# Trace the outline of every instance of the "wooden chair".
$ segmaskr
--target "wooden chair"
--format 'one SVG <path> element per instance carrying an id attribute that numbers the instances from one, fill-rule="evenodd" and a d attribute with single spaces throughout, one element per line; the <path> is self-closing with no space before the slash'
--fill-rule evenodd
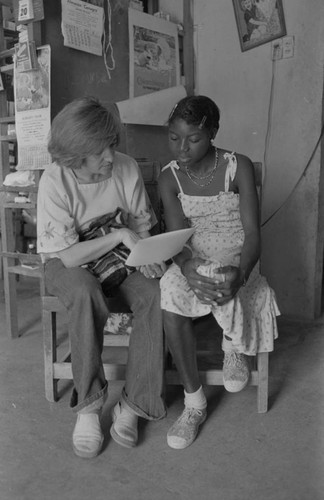
<path id="1" fill-rule="evenodd" d="M 45 372 L 45 388 L 46 398 L 50 401 L 56 401 L 58 397 L 57 384 L 60 379 L 72 379 L 72 373 L 69 349 L 58 361 L 57 328 L 57 314 L 65 310 L 57 297 L 46 295 L 43 283 L 42 290 L 43 332 Z M 112 348 L 117 347 L 129 347 L 129 335 L 131 328 L 131 316 L 125 307 L 111 299 L 109 306 L 111 314 L 107 321 L 104 338 L 104 347 Z M 257 387 L 257 409 L 259 413 L 267 412 L 268 402 L 268 353 L 258 353 L 251 374 L 249 384 Z M 202 384 L 207 385 L 223 385 L 222 369 L 209 368 L 199 372 Z M 107 380 L 124 380 L 126 365 L 112 362 L 104 362 L 104 371 Z M 153 172 L 147 168 L 147 174 L 143 168 L 144 178 L 151 200 L 158 200 L 156 181 L 158 173 L 158 169 Z M 180 380 L 176 370 L 168 366 L 165 373 L 167 385 L 180 385 Z M 258 188 L 261 189 L 262 179 L 262 163 L 254 163 Z M 117 317 L 121 326 L 119 332 L 113 324 Z M 149 172 L 149 180 L 147 176 Z"/>

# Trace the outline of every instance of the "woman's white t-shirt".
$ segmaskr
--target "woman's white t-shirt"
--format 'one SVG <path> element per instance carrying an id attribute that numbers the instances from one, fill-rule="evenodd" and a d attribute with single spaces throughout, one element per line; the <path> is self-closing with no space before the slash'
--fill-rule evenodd
<path id="1" fill-rule="evenodd" d="M 79 241 L 79 232 L 87 228 L 93 220 L 103 215 L 113 212 L 118 207 L 124 210 L 128 215 L 128 227 L 138 233 L 149 230 L 156 224 L 157 220 L 148 197 L 139 168 L 135 160 L 121 152 L 116 152 L 113 163 L 112 176 L 102 181 L 85 184 L 79 182 L 71 168 L 61 167 L 54 163 L 45 169 L 39 184 L 37 207 L 37 252 L 42 253 L 55 253 L 71 246 Z"/>

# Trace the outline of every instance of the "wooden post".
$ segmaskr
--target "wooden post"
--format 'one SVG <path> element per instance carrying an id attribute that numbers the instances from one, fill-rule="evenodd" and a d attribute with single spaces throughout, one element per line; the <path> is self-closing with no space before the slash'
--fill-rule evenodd
<path id="1" fill-rule="evenodd" d="M 183 0 L 183 20 L 184 28 L 183 51 L 183 58 L 185 81 L 185 85 L 188 95 L 194 95 L 194 58 L 193 35 L 192 0 Z"/>

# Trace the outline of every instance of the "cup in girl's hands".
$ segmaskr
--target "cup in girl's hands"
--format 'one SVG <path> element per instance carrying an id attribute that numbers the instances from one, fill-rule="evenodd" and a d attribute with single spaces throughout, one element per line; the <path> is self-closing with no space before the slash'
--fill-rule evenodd
<path id="1" fill-rule="evenodd" d="M 219 271 L 222 269 L 219 263 L 208 263 L 210 264 L 203 265 L 199 265 L 197 268 L 197 273 L 203 276 L 215 279 L 215 284 L 219 284 L 225 282 L 226 280 L 226 274 L 225 274 Z"/>

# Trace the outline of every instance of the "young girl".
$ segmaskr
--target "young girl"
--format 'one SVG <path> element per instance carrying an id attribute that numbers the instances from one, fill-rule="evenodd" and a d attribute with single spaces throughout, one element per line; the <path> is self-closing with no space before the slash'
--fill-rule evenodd
<path id="1" fill-rule="evenodd" d="M 195 228 L 195 232 L 181 253 L 174 257 L 173 263 L 160 281 L 166 339 L 185 389 L 185 410 L 168 432 L 167 440 L 170 447 L 179 449 L 188 447 L 194 440 L 200 426 L 206 418 L 206 399 L 199 380 L 192 318 L 206 315 L 212 312 L 223 330 L 223 344 L 224 356 L 223 379 L 225 388 L 231 392 L 238 392 L 247 385 L 250 373 L 247 357 L 258 353 L 273 350 L 273 342 L 277 335 L 276 317 L 279 313 L 274 294 L 263 277 L 259 273 L 257 264 L 260 254 L 260 232 L 258 199 L 255 183 L 253 163 L 245 156 L 215 147 L 213 143 L 219 127 L 219 109 L 212 100 L 204 96 L 190 96 L 181 100 L 169 116 L 169 146 L 176 159 L 163 168 L 159 182 L 164 209 L 166 226 L 169 231 L 189 227 Z"/>

